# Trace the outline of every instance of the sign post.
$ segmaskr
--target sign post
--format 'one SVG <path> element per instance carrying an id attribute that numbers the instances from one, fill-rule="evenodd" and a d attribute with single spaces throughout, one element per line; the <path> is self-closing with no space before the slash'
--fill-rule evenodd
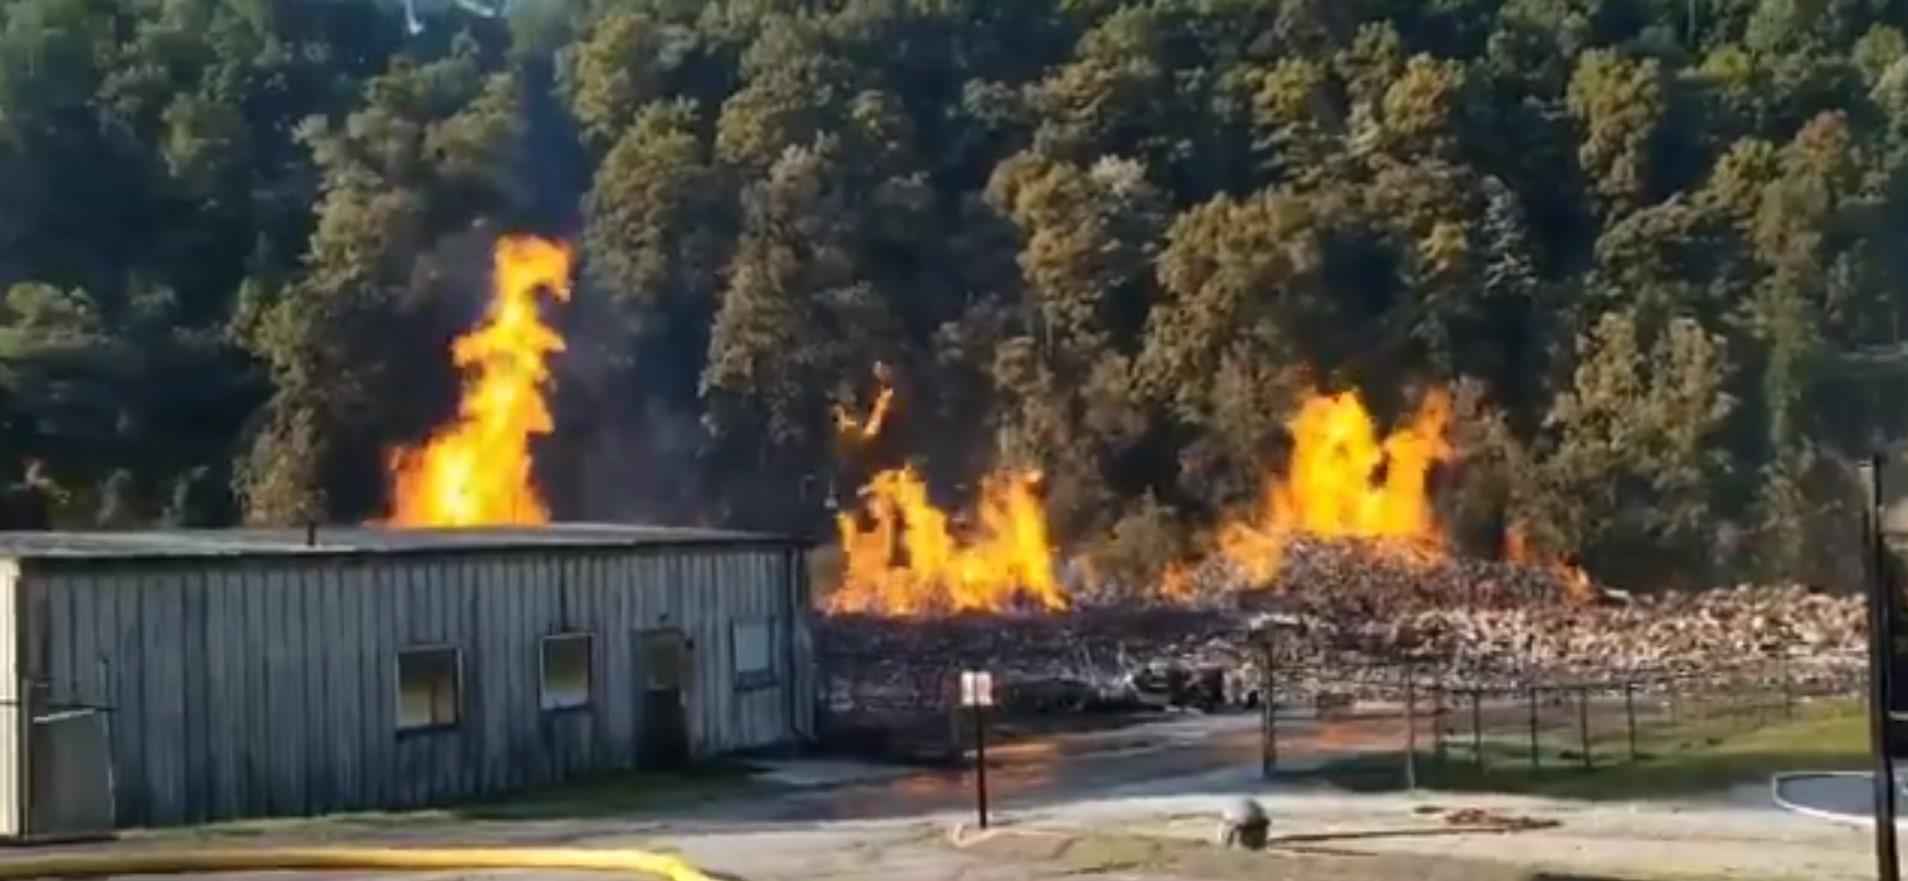
<path id="1" fill-rule="evenodd" d="M 1873 782 L 1875 849 L 1879 881 L 1899 881 L 1899 870 L 1896 831 L 1896 802 L 1893 758 L 1897 738 L 1892 736 L 1894 699 L 1890 673 L 1897 660 L 1894 629 L 1898 589 L 1885 538 L 1886 519 L 1883 504 L 1883 457 L 1877 456 L 1864 466 L 1866 501 L 1868 600 L 1870 645 L 1869 690 L 1871 745 L 1874 763 Z"/>
<path id="2" fill-rule="evenodd" d="M 1274 777 L 1277 767 L 1278 756 L 1274 666 L 1275 653 L 1273 643 L 1277 631 L 1268 628 L 1264 633 L 1262 645 L 1261 682 L 1260 692 L 1262 745 L 1261 768 L 1262 779 L 1270 780 Z"/>
<path id="3" fill-rule="evenodd" d="M 1258 641 L 1261 652 L 1260 665 L 1261 743 L 1261 775 L 1263 779 L 1271 780 L 1276 773 L 1278 760 L 1277 725 L 1277 687 L 1278 633 L 1282 630 L 1298 632 L 1302 621 L 1289 614 L 1275 613 L 1259 616 L 1251 625 L 1252 634 Z"/>
<path id="4" fill-rule="evenodd" d="M 969 670 L 961 672 L 961 705 L 970 709 L 973 719 L 975 746 L 975 783 L 977 816 L 980 828 L 985 829 L 989 827 L 989 815 L 986 782 L 986 764 L 984 712 L 994 704 L 992 676 L 990 672 Z"/>

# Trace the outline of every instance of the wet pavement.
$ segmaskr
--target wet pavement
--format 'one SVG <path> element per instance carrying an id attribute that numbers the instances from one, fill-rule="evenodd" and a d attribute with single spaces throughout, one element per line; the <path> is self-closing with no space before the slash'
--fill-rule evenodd
<path id="1" fill-rule="evenodd" d="M 1004 812 L 1040 807 L 1083 797 L 1142 792 L 1169 794 L 1173 783 L 1228 769 L 1257 769 L 1261 764 L 1262 740 L 1259 718 L 1251 714 L 1177 716 L 1114 730 L 1068 734 L 988 747 L 987 784 L 991 809 Z M 844 784 L 819 791 L 789 795 L 745 810 L 748 819 L 759 821 L 892 819 L 971 811 L 975 802 L 974 777 L 970 768 L 927 769 L 898 777 Z M 1395 719 L 1348 719 L 1335 721 L 1281 720 L 1277 734 L 1282 768 L 1291 769 L 1357 753 L 1401 748 L 1402 722 Z"/>
<path id="2" fill-rule="evenodd" d="M 848 762 L 786 762 L 790 782 L 814 788 L 664 815 L 488 822 L 447 820 L 407 826 L 326 827 L 325 820 L 247 839 L 239 846 L 299 845 L 634 848 L 679 854 L 710 873 L 753 881 L 1057 881 L 1090 875 L 1108 881 L 1350 881 L 1530 879 L 1519 867 L 1565 866 L 1598 875 L 1675 867 L 1706 876 L 1761 877 L 1749 870 L 1780 866 L 1776 875 L 1853 881 L 1860 866 L 1848 854 L 1860 831 L 1807 820 L 1765 806 L 1590 806 L 1525 798 L 1435 794 L 1435 800 L 1558 821 L 1558 827 L 1515 836 L 1454 834 L 1434 811 L 1433 794 L 1352 795 L 1324 787 L 1260 779 L 1261 735 L 1257 716 L 1186 714 L 1112 730 L 1070 733 L 989 748 L 989 780 L 994 808 L 1015 834 L 1037 838 L 999 851 L 950 845 L 948 830 L 973 816 L 972 778 L 966 769 L 907 771 Z M 1280 768 L 1291 770 L 1362 752 L 1395 751 L 1404 744 L 1404 720 L 1393 717 L 1280 721 Z M 1298 845 L 1238 866 L 1212 863 L 1220 854 L 1208 846 L 1219 807 L 1241 793 L 1257 798 L 1275 818 L 1277 833 L 1298 842 L 1317 838 L 1329 846 Z M 451 871 L 385 875 L 302 872 L 233 876 L 245 881 L 323 881 L 330 878 L 588 878 L 584 873 Z M 166 836 L 101 845 L 106 850 L 194 845 L 193 839 Z"/>

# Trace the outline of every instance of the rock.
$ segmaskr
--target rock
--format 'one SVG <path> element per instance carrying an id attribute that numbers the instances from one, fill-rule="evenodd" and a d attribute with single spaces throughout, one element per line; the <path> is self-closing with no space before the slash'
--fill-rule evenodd
<path id="1" fill-rule="evenodd" d="M 1262 850 L 1266 846 L 1269 821 L 1261 805 L 1256 800 L 1241 797 L 1230 802 L 1222 809 L 1219 842 L 1222 846 L 1252 850 Z"/>

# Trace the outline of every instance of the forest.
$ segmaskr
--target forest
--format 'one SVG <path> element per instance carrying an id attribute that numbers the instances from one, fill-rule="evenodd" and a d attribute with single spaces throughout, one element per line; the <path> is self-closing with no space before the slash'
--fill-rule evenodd
<path id="1" fill-rule="evenodd" d="M 13 492 L 51 500 L 43 525 L 67 528 L 366 522 L 386 511 L 385 450 L 418 440 L 455 408 L 459 379 L 445 352 L 482 310 L 491 243 L 521 231 L 571 242 L 579 265 L 574 298 L 552 316 L 569 344 L 554 365 L 556 430 L 537 450 L 538 478 L 559 518 L 700 523 L 825 535 L 871 464 L 912 463 L 953 507 L 995 468 L 1037 468 L 1056 541 L 1128 583 L 1144 583 L 1258 489 L 1288 441 L 1286 420 L 1314 392 L 1356 391 L 1386 426 L 1407 419 L 1429 392 L 1449 391 L 1455 458 L 1435 474 L 1440 519 L 1459 546 L 1494 553 L 1511 533 L 1614 583 L 1648 586 L 1791 578 L 1830 583 L 1856 567 L 1854 462 L 1908 436 L 1908 167 L 1908 1 L 1860 0 L 520 0 L 492 19 L 443 3 L 369 0 L 8 0 L 0 10 L 0 468 Z M 861 411 L 884 382 L 895 389 L 889 426 L 849 455 L 839 442 L 837 408 Z"/>

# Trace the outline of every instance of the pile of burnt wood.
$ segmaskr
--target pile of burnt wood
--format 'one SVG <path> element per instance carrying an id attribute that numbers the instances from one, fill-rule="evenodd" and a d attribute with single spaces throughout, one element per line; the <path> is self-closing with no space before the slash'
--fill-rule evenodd
<path id="1" fill-rule="evenodd" d="M 1865 641 L 1861 600 L 1792 586 L 1746 587 L 1635 597 L 1604 591 L 1589 601 L 1557 571 L 1490 561 L 1390 559 L 1354 545 L 1318 545 L 1293 553 L 1273 586 L 1258 590 L 1211 591 L 1195 606 L 1123 602 L 1052 614 L 975 615 L 925 618 L 829 617 L 820 622 L 824 691 L 835 715 L 874 720 L 945 716 L 956 695 L 959 670 L 984 669 L 994 674 L 1001 713 L 1059 714 L 1175 707 L 1212 711 L 1255 706 L 1261 699 L 1261 664 L 1272 657 L 1279 701 L 1330 705 L 1355 699 L 1396 696 L 1407 662 L 1418 680 L 1449 688 L 1515 688 L 1528 682 L 1626 680 L 1729 671 L 1780 660 L 1783 674 L 1826 688 L 1859 676 Z"/>

